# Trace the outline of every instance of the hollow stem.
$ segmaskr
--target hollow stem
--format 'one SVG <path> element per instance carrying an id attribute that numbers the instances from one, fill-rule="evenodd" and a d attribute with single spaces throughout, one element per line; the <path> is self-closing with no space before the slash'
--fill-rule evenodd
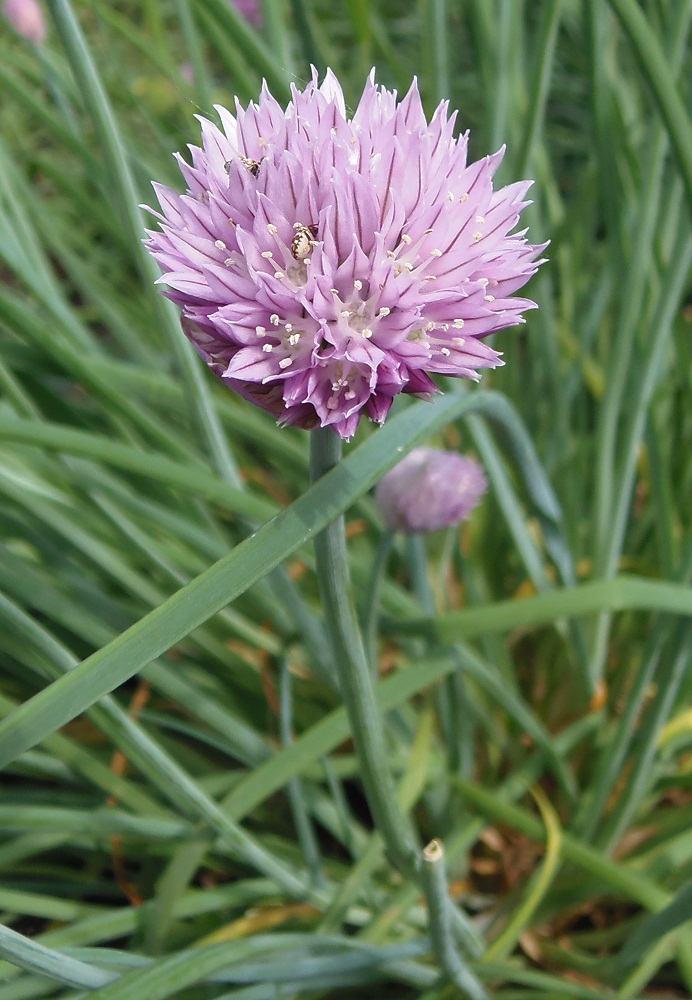
<path id="1" fill-rule="evenodd" d="M 481 984 L 459 958 L 453 938 L 445 868 L 444 849 L 441 841 L 435 839 L 428 844 L 423 851 L 422 879 L 429 912 L 429 931 L 433 950 L 440 965 L 450 980 L 473 1000 L 485 1000 L 487 995 Z"/>
<path id="2" fill-rule="evenodd" d="M 382 721 L 376 704 L 372 674 L 367 659 L 352 600 L 343 515 L 340 516 L 315 538 L 315 545 L 318 580 L 325 621 L 339 678 L 341 694 L 347 711 L 365 793 L 373 819 L 383 839 L 392 862 L 406 877 L 419 879 L 419 868 L 417 839 L 410 820 L 401 813 L 397 805 L 393 780 L 387 762 L 387 751 Z M 311 478 L 314 483 L 339 462 L 342 450 L 341 441 L 330 428 L 320 428 L 311 433 Z"/>
<path id="3" fill-rule="evenodd" d="M 325 622 L 339 679 L 340 690 L 349 719 L 351 732 L 360 770 L 360 775 L 373 820 L 392 862 L 407 879 L 422 886 L 421 856 L 417 835 L 411 821 L 398 807 L 393 779 L 389 769 L 384 729 L 375 698 L 374 681 L 366 654 L 353 603 L 348 564 L 344 519 L 341 515 L 315 538 L 317 575 Z M 342 453 L 341 441 L 329 427 L 311 432 L 311 482 L 315 482 L 337 465 Z M 474 930 L 463 913 L 455 907 L 445 892 L 447 918 L 454 934 L 472 954 L 477 955 L 482 949 Z"/>

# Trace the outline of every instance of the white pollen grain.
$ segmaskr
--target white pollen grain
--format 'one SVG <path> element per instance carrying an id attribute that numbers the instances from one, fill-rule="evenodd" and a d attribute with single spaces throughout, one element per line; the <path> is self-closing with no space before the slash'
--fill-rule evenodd
<path id="1" fill-rule="evenodd" d="M 300 333 L 292 333 L 288 338 L 290 346 L 295 346 L 299 343 L 300 339 Z"/>
<path id="2" fill-rule="evenodd" d="M 289 357 L 285 357 L 279 361 L 279 368 L 284 369 L 288 368 L 292 363 L 292 359 Z"/>
<path id="3" fill-rule="evenodd" d="M 451 352 L 448 348 L 444 347 L 440 349 L 440 354 L 441 354 L 446 357 L 450 356 Z"/>
<path id="4" fill-rule="evenodd" d="M 226 244 L 221 240 L 216 240 L 214 244 L 217 249 L 222 250 L 226 250 L 227 248 Z"/>
<path id="5" fill-rule="evenodd" d="M 281 271 L 277 270 L 278 271 L 274 272 L 274 277 L 277 279 L 284 279 L 285 277 L 285 273 Z"/>
<path id="6" fill-rule="evenodd" d="M 359 279 L 355 279 L 354 282 L 354 288 L 357 290 L 361 290 L 363 286 L 363 282 Z"/>
<path id="7" fill-rule="evenodd" d="M 412 244 L 412 238 L 407 234 L 402 234 L 401 239 L 402 242 L 408 245 Z"/>
<path id="8" fill-rule="evenodd" d="M 431 251 L 432 256 L 439 257 L 443 256 L 442 255 L 442 251 L 438 248 L 433 248 Z"/>
<path id="9" fill-rule="evenodd" d="M 266 259 L 270 259 L 273 257 L 273 253 L 270 251 L 265 251 L 261 253 L 261 256 Z"/>
<path id="10" fill-rule="evenodd" d="M 464 324 L 464 320 L 460 318 L 454 319 L 453 324 L 452 324 L 454 328 L 459 329 L 463 328 Z"/>
<path id="11" fill-rule="evenodd" d="M 279 231 L 278 230 L 275 224 L 270 223 L 268 224 L 267 225 L 267 229 L 269 233 L 273 235 L 277 233 Z"/>
<path id="12" fill-rule="evenodd" d="M 280 318 L 278 314 L 275 313 L 270 316 L 270 321 L 272 325 L 277 326 L 278 326 L 280 322 Z"/>
<path id="13" fill-rule="evenodd" d="M 476 231 L 473 235 L 473 239 L 477 242 L 482 239 L 482 235 L 483 235 L 480 231 Z"/>
<path id="14" fill-rule="evenodd" d="M 481 224 L 482 224 L 486 221 L 484 216 L 478 215 L 475 218 L 476 223 Z"/>
<path id="15" fill-rule="evenodd" d="M 292 324 L 287 322 L 286 324 L 285 322 L 285 329 L 287 333 L 291 333 L 293 329 L 293 325 Z"/>
<path id="16" fill-rule="evenodd" d="M 224 265 L 228 267 L 232 267 L 237 265 L 237 262 L 232 258 L 226 258 L 224 261 Z"/>
<path id="17" fill-rule="evenodd" d="M 262 347 L 263 352 L 267 353 L 271 353 L 273 349 L 273 345 L 269 344 L 270 343 L 265 343 Z"/>
<path id="18" fill-rule="evenodd" d="M 265 336 L 266 332 L 266 328 L 263 326 L 259 325 L 255 327 L 256 331 L 256 336 L 261 337 Z"/>
<path id="19" fill-rule="evenodd" d="M 496 297 L 490 294 L 489 294 L 485 296 L 484 297 L 484 301 L 489 302 L 494 302 Z"/>
<path id="20" fill-rule="evenodd" d="M 388 316 L 391 312 L 391 308 L 387 307 L 384 306 L 379 308 L 378 314 L 380 317 L 384 317 Z"/>

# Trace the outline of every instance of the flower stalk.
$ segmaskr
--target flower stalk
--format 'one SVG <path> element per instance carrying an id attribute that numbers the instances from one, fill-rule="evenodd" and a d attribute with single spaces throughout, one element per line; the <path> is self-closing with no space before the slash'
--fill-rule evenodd
<path id="1" fill-rule="evenodd" d="M 383 840 L 388 857 L 404 877 L 420 885 L 427 894 L 429 885 L 422 873 L 422 858 L 417 834 L 410 819 L 399 808 L 392 776 L 389 768 L 384 730 L 375 697 L 373 674 L 368 661 L 353 602 L 348 565 L 344 518 L 342 514 L 315 538 L 317 575 L 326 628 L 330 639 L 342 697 L 348 715 L 361 778 L 374 823 Z M 462 978 L 453 980 L 459 985 L 463 979 L 465 993 L 474 1000 L 483 1000 L 485 991 L 456 952 L 456 939 L 461 940 L 469 951 L 478 956 L 481 949 L 474 931 L 463 913 L 453 906 L 445 886 L 440 888 L 439 878 L 434 886 L 435 896 L 427 899 L 432 916 L 433 907 L 445 910 L 446 953 L 453 954 L 455 967 L 464 971 Z M 342 453 L 342 440 L 329 428 L 318 428 L 311 433 L 311 482 L 315 482 L 338 464 Z"/>
<path id="2" fill-rule="evenodd" d="M 339 678 L 340 691 L 348 714 L 362 781 L 373 820 L 385 843 L 387 852 L 395 866 L 409 878 L 418 878 L 419 870 L 417 839 L 410 820 L 401 813 L 397 804 L 393 780 L 387 764 L 387 753 L 382 723 L 376 703 L 372 673 L 369 667 L 352 599 L 343 516 L 340 516 L 315 538 L 315 544 L 318 580 L 325 621 Z M 311 482 L 316 482 L 340 461 L 342 450 L 342 440 L 329 428 L 318 428 L 311 433 Z"/>
<path id="3" fill-rule="evenodd" d="M 449 902 L 443 842 L 435 838 L 422 851 L 422 879 L 428 907 L 429 919 L 429 931 L 433 950 L 437 959 L 448 978 L 468 996 L 474 1000 L 484 1000 L 486 993 L 481 984 L 460 959 L 454 944 L 450 916 L 452 911 Z"/>

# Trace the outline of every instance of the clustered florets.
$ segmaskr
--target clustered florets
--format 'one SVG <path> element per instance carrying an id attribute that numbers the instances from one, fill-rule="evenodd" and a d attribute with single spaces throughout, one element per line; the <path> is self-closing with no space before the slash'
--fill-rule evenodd
<path id="1" fill-rule="evenodd" d="M 203 148 L 191 147 L 192 165 L 177 157 L 189 190 L 182 195 L 155 184 L 161 208 L 161 231 L 150 232 L 148 246 L 161 267 L 167 295 L 182 308 L 184 330 L 208 365 L 233 389 L 286 423 L 303 427 L 330 426 L 345 439 L 353 435 L 362 414 L 382 423 L 397 393 L 427 394 L 437 390 L 432 374 L 478 379 L 478 370 L 501 365 L 500 356 L 483 341 L 491 333 L 519 322 L 533 301 L 512 296 L 536 270 L 541 248 L 528 243 L 523 232 L 513 233 L 530 181 L 493 190 L 492 179 L 503 152 L 466 165 L 467 135 L 453 138 L 454 118 L 443 101 L 428 124 L 415 83 L 397 106 L 395 93 L 376 86 L 372 74 L 352 119 L 347 118 L 342 90 L 330 71 L 320 86 L 315 75 L 303 92 L 294 88 L 291 102 L 284 111 L 264 87 L 258 104 L 236 109 L 236 116 L 217 106 L 223 130 L 201 118 Z"/>

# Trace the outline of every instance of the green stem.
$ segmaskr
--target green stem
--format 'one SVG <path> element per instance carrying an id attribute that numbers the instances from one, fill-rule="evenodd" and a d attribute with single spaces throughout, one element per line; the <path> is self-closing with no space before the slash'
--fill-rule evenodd
<path id="1" fill-rule="evenodd" d="M 407 537 L 407 547 L 408 565 L 412 586 L 417 599 L 425 614 L 434 618 L 436 611 L 434 594 L 430 583 L 425 542 L 422 534 L 414 534 Z"/>
<path id="2" fill-rule="evenodd" d="M 670 67 L 670 61 L 636 0 L 608 0 L 631 41 L 634 51 L 652 91 L 661 116 L 670 135 L 671 142 L 685 186 L 690 209 L 692 209 L 692 125 Z"/>
<path id="3" fill-rule="evenodd" d="M 86 41 L 68 0 L 55 0 L 51 12 L 70 65 L 83 96 L 102 149 L 109 178 L 115 190 L 114 201 L 121 215 L 124 233 L 130 242 L 141 281 L 148 292 L 155 315 L 171 346 L 189 395 L 193 419 L 220 476 L 237 487 L 241 480 L 204 382 L 198 360 L 180 328 L 176 309 L 157 292 L 154 283 L 159 271 L 142 243 L 143 224 L 138 206 L 139 200 L 132 175 L 127 150 L 120 134 L 112 108 Z"/>
<path id="4" fill-rule="evenodd" d="M 365 793 L 374 823 L 383 840 L 390 859 L 404 876 L 418 885 L 422 884 L 421 859 L 416 832 L 409 818 L 399 808 L 392 776 L 387 763 L 387 750 L 384 729 L 376 701 L 373 678 L 368 662 L 353 603 L 348 563 L 344 519 L 342 514 L 329 524 L 315 539 L 316 567 L 326 627 L 330 639 L 342 697 L 348 717 Z M 341 439 L 327 426 L 311 433 L 311 483 L 316 483 L 339 463 L 342 452 Z M 445 896 L 449 922 L 455 934 L 477 955 L 480 945 L 464 914 Z M 477 992 L 471 996 L 483 996 Z"/>
<path id="5" fill-rule="evenodd" d="M 369 661 L 375 679 L 379 674 L 379 667 L 377 647 L 377 639 L 379 622 L 380 598 L 384 574 L 391 551 L 394 538 L 394 531 L 386 531 L 381 538 L 374 556 L 371 573 L 363 600 L 361 617 L 362 629 Z"/>
<path id="6" fill-rule="evenodd" d="M 315 539 L 317 572 L 324 615 L 339 679 L 340 689 L 348 715 L 364 788 L 374 822 L 384 840 L 389 856 L 397 868 L 408 877 L 418 879 L 419 867 L 417 839 L 409 819 L 402 815 L 397 805 L 393 780 L 387 764 L 387 751 L 382 721 L 376 705 L 372 675 L 366 656 L 352 601 L 343 514 L 325 528 Z M 339 463 L 342 450 L 341 441 L 331 428 L 320 428 L 311 433 L 311 479 L 314 483 Z"/>
<path id="7" fill-rule="evenodd" d="M 432 840 L 423 851 L 422 877 L 428 906 L 430 936 L 434 953 L 443 970 L 452 982 L 474 1000 L 487 997 L 485 991 L 476 978 L 460 960 L 455 948 L 451 929 L 443 844 L 438 840 Z"/>

